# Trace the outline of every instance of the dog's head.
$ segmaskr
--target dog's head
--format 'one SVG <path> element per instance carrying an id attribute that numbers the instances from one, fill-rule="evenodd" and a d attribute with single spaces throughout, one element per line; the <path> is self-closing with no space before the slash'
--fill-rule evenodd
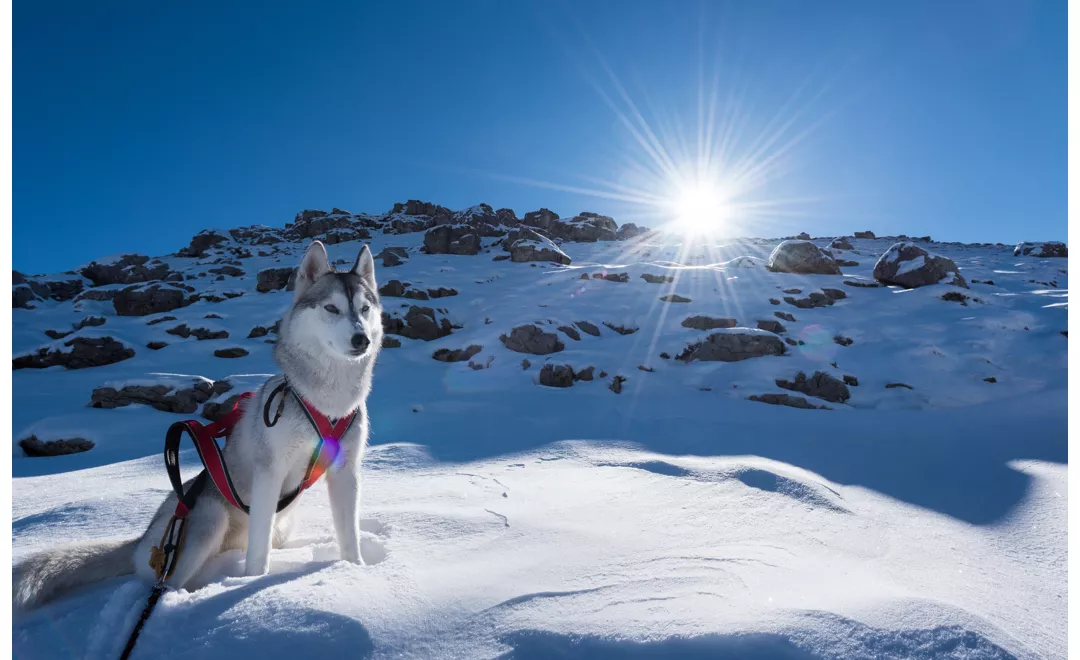
<path id="1" fill-rule="evenodd" d="M 345 272 L 336 271 L 331 267 L 325 247 L 320 241 L 314 241 L 305 253 L 297 273 L 293 306 L 289 319 L 288 335 L 291 342 L 308 346 L 316 346 L 331 356 L 345 360 L 358 361 L 374 355 L 380 347 L 383 336 L 380 301 L 375 278 L 373 258 L 367 244 L 362 247 L 352 268 Z"/>

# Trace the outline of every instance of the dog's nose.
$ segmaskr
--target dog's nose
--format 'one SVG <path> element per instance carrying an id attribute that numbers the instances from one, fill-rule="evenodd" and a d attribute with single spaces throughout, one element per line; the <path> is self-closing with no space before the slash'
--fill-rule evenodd
<path id="1" fill-rule="evenodd" d="M 359 351 L 365 350 L 369 346 L 370 342 L 369 338 L 364 333 L 357 333 L 352 336 L 351 341 L 353 348 Z"/>

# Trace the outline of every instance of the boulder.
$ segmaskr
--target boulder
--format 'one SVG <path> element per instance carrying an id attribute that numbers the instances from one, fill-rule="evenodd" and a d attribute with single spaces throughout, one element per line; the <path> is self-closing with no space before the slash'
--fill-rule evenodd
<path id="1" fill-rule="evenodd" d="M 170 311 L 194 303 L 199 297 L 189 295 L 185 290 L 170 284 L 154 284 L 129 287 L 118 292 L 112 299 L 114 309 L 119 316 L 142 316 Z"/>
<path id="2" fill-rule="evenodd" d="M 739 328 L 729 332 L 713 332 L 704 341 L 691 344 L 676 358 L 685 362 L 700 361 L 713 361 L 732 362 L 772 355 L 780 356 L 785 354 L 786 350 L 784 343 L 774 334 L 745 328 Z"/>
<path id="3" fill-rule="evenodd" d="M 551 237 L 560 239 L 564 241 L 581 242 L 611 241 L 617 238 L 618 225 L 612 218 L 589 212 L 583 212 L 577 216 L 567 219 L 553 218 L 547 227 L 543 227 Z"/>
<path id="4" fill-rule="evenodd" d="M 163 279 L 168 275 L 169 271 L 167 264 L 159 262 L 148 267 L 144 265 L 151 259 L 147 256 L 135 254 L 126 254 L 113 261 L 100 263 L 95 260 L 80 270 L 80 274 L 92 282 L 94 287 L 115 284 L 131 284 Z"/>
<path id="5" fill-rule="evenodd" d="M 553 224 L 559 220 L 559 215 L 545 208 L 539 210 L 526 213 L 522 219 L 521 224 L 526 226 L 539 228 L 546 231 L 550 231 Z"/>
<path id="6" fill-rule="evenodd" d="M 221 358 L 227 358 L 229 359 L 245 357 L 249 354 L 247 350 L 241 347 L 231 347 L 229 348 L 218 349 L 214 351 L 214 356 Z"/>
<path id="7" fill-rule="evenodd" d="M 546 355 L 564 350 L 564 345 L 557 334 L 545 332 L 535 324 L 527 324 L 513 328 L 509 336 L 501 335 L 500 340 L 507 348 L 516 352 L 540 355 Z"/>
<path id="8" fill-rule="evenodd" d="M 230 237 L 220 233 L 215 230 L 203 230 L 193 237 L 188 247 L 182 249 L 177 253 L 177 257 L 198 258 L 204 257 L 207 250 L 220 244 L 229 241 Z"/>
<path id="9" fill-rule="evenodd" d="M 453 225 L 439 225 L 428 230 L 424 236 L 424 251 L 430 254 L 440 254 L 473 255 L 478 254 L 481 248 L 480 238 L 469 225 L 461 224 Z"/>
<path id="10" fill-rule="evenodd" d="M 853 250 L 854 248 L 846 237 L 842 237 L 834 239 L 831 243 L 829 247 L 833 249 L 842 250 Z"/>
<path id="11" fill-rule="evenodd" d="M 692 302 L 692 299 L 675 294 L 670 294 L 658 298 L 662 301 L 672 303 L 687 303 Z"/>
<path id="12" fill-rule="evenodd" d="M 774 320 L 758 320 L 757 325 L 758 329 L 764 330 L 776 334 L 783 334 L 786 332 L 786 328 L 780 323 Z"/>
<path id="13" fill-rule="evenodd" d="M 794 391 L 836 403 L 842 403 L 850 398 L 850 392 L 847 385 L 842 381 L 825 372 L 817 371 L 811 377 L 807 377 L 805 373 L 800 370 L 792 381 L 781 379 L 775 381 L 777 386 L 783 389 Z"/>
<path id="14" fill-rule="evenodd" d="M 885 284 L 899 285 L 905 288 L 915 288 L 942 283 L 968 288 L 967 284 L 953 261 L 946 257 L 931 254 L 924 249 L 912 243 L 902 242 L 891 246 L 879 259 L 874 268 L 873 275 L 876 280 Z"/>
<path id="15" fill-rule="evenodd" d="M 464 349 L 450 349 L 444 348 L 436 350 L 432 356 L 435 360 L 443 362 L 455 362 L 468 361 L 482 350 L 482 346 L 478 345 L 471 345 Z"/>
<path id="16" fill-rule="evenodd" d="M 578 327 L 583 332 L 595 337 L 600 337 L 600 332 L 597 326 L 587 321 L 577 321 L 573 324 Z"/>
<path id="17" fill-rule="evenodd" d="M 863 232 L 855 232 L 853 236 L 857 239 L 875 239 L 876 237 L 873 231 L 865 231 Z"/>
<path id="18" fill-rule="evenodd" d="M 408 257 L 408 252 L 406 248 L 402 247 L 388 247 L 383 249 L 380 253 L 374 255 L 374 259 L 382 259 L 382 267 L 390 267 L 401 265 Z"/>
<path id="19" fill-rule="evenodd" d="M 780 405 L 802 409 L 829 409 L 828 406 L 817 406 L 810 403 L 805 398 L 784 394 L 779 394 L 769 393 L 761 395 L 752 395 L 748 397 L 748 400 L 765 403 L 773 405 Z"/>
<path id="20" fill-rule="evenodd" d="M 95 446 L 94 442 L 82 438 L 58 439 L 43 441 L 32 434 L 29 438 L 20 439 L 19 444 L 28 457 L 47 457 L 74 454 L 88 451 Z"/>
<path id="21" fill-rule="evenodd" d="M 148 405 L 160 411 L 188 414 L 194 413 L 199 406 L 215 394 L 212 382 L 202 379 L 193 379 L 190 385 L 181 388 L 170 384 L 144 385 L 127 385 L 118 390 L 112 387 L 100 387 L 93 390 L 89 406 L 93 408 L 110 409 L 136 404 Z"/>
<path id="22" fill-rule="evenodd" d="M 657 275 L 645 273 L 639 277 L 649 283 L 656 284 L 670 283 L 674 282 L 674 277 L 672 276 Z"/>
<path id="23" fill-rule="evenodd" d="M 814 244 L 808 241 L 794 241 L 788 240 L 781 243 L 774 249 L 770 255 L 767 267 L 770 271 L 804 274 L 840 274 L 840 269 L 832 257 L 825 253 Z"/>
<path id="24" fill-rule="evenodd" d="M 1068 258 L 1067 247 L 1065 243 L 1054 241 L 1049 242 L 1022 242 L 1017 245 L 1014 250 L 1014 256 L 1030 256 L 1044 258 Z"/>
<path id="25" fill-rule="evenodd" d="M 283 267 L 281 268 L 271 268 L 260 271 L 257 275 L 257 279 L 256 290 L 261 293 L 265 293 L 280 290 L 284 288 L 288 291 L 295 289 L 295 276 L 296 268 L 292 267 Z"/>
<path id="26" fill-rule="evenodd" d="M 21 284 L 13 287 L 13 297 L 12 308 L 18 308 L 33 309 L 35 306 L 31 304 L 40 300 L 28 285 Z"/>
<path id="27" fill-rule="evenodd" d="M 640 227 L 633 223 L 627 223 L 622 225 L 621 225 L 616 233 L 616 240 L 628 240 L 640 236 L 649 232 L 649 229 L 645 227 Z"/>
<path id="28" fill-rule="evenodd" d="M 242 393 L 238 393 L 232 395 L 221 401 L 208 401 L 203 405 L 201 413 L 202 417 L 211 421 L 216 421 L 233 409 L 236 403 L 242 395 Z"/>
<path id="29" fill-rule="evenodd" d="M 699 330 L 709 330 L 721 328 L 733 328 L 737 326 L 737 319 L 729 318 L 718 318 L 702 315 L 696 315 L 684 319 L 681 324 L 684 327 Z"/>
<path id="30" fill-rule="evenodd" d="M 54 366 L 62 366 L 68 369 L 79 369 L 112 364 L 134 357 L 135 351 L 111 337 L 75 337 L 62 344 L 71 350 L 65 351 L 54 348 L 42 348 L 33 353 L 13 358 L 13 370 L 28 368 L 46 368 Z"/>
<path id="31" fill-rule="evenodd" d="M 540 384 L 544 386 L 562 388 L 567 388 L 572 386 L 575 380 L 575 373 L 570 365 L 554 365 L 549 363 L 544 365 L 540 371 L 539 380 Z"/>
<path id="32" fill-rule="evenodd" d="M 563 252 L 549 239 L 529 229 L 523 229 L 510 233 L 517 236 L 511 243 L 504 242 L 504 246 L 511 254 L 511 260 L 515 262 L 524 262 L 537 261 L 552 262 L 567 265 L 571 264 L 571 259 Z M 507 241 L 512 240 L 508 237 Z"/>
<path id="33" fill-rule="evenodd" d="M 401 335 L 409 338 L 430 341 L 452 334 L 453 327 L 447 318 L 438 318 L 433 308 L 425 307 L 411 306 L 403 319 L 384 312 L 382 318 L 384 330 L 387 334 Z"/>
<path id="34" fill-rule="evenodd" d="M 811 236 L 807 233 L 805 232 L 801 232 L 796 238 L 803 241 L 807 241 L 811 240 Z"/>

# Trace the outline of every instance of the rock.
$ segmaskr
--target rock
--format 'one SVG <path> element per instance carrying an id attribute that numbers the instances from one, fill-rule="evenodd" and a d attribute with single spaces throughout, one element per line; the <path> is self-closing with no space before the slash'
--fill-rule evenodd
<path id="1" fill-rule="evenodd" d="M 370 232 L 366 229 L 359 227 L 351 227 L 347 228 L 335 228 L 328 231 L 319 238 L 325 245 L 332 245 L 354 241 L 367 240 L 371 238 Z"/>
<path id="2" fill-rule="evenodd" d="M 837 344 L 841 346 L 851 346 L 854 342 L 852 339 L 838 334 L 833 337 L 833 341 Z"/>
<path id="3" fill-rule="evenodd" d="M 561 365 L 545 364 L 540 371 L 539 381 L 541 385 L 551 387 L 566 388 L 572 386 L 575 379 L 574 371 L 570 365 Z"/>
<path id="4" fill-rule="evenodd" d="M 847 286 L 859 288 L 879 288 L 881 285 L 876 282 L 862 281 L 856 281 L 844 280 L 843 284 Z"/>
<path id="5" fill-rule="evenodd" d="M 247 350 L 241 347 L 232 347 L 228 348 L 218 349 L 214 351 L 214 356 L 221 358 L 238 358 L 247 356 L 249 354 Z"/>
<path id="6" fill-rule="evenodd" d="M 982 379 L 986 382 L 991 383 L 997 383 L 997 381 L 996 377 L 989 377 Z"/>
<path id="7" fill-rule="evenodd" d="M 746 329 L 734 332 L 716 332 L 708 336 L 705 341 L 691 344 L 676 358 L 685 362 L 698 361 L 713 361 L 732 362 L 770 355 L 783 356 L 786 350 L 784 343 L 773 334 Z"/>
<path id="8" fill-rule="evenodd" d="M 145 282 L 153 280 L 161 280 L 168 275 L 169 270 L 167 265 L 159 262 L 148 268 L 145 264 L 151 259 L 147 256 L 135 254 L 125 254 L 113 262 L 101 263 L 95 261 L 80 270 L 80 274 L 91 281 L 94 286 L 100 286 L 116 284 L 129 284 Z"/>
<path id="9" fill-rule="evenodd" d="M 388 281 L 381 287 L 377 290 L 380 296 L 393 297 L 404 297 L 406 285 L 399 280 L 394 279 Z"/>
<path id="10" fill-rule="evenodd" d="M 874 267 L 873 276 L 878 282 L 897 285 L 907 288 L 914 288 L 942 283 L 968 288 L 955 263 L 949 258 L 931 254 L 917 245 L 902 242 L 893 245 L 881 256 Z"/>
<path id="11" fill-rule="evenodd" d="M 44 441 L 38 439 L 34 434 L 29 437 L 20 440 L 19 444 L 28 457 L 47 457 L 74 454 L 88 451 L 96 445 L 92 441 L 81 438 L 59 439 Z"/>
<path id="12" fill-rule="evenodd" d="M 217 268 L 209 269 L 208 272 L 212 274 L 236 277 L 245 275 L 245 271 L 234 266 L 228 265 Z"/>
<path id="13" fill-rule="evenodd" d="M 450 349 L 444 348 L 436 350 L 432 356 L 435 360 L 443 362 L 455 362 L 468 361 L 482 350 L 482 346 L 478 345 L 471 345 L 464 349 Z"/>
<path id="14" fill-rule="evenodd" d="M 835 260 L 839 267 L 855 267 L 859 266 L 859 263 L 855 261 L 849 260 L 839 259 Z"/>
<path id="15" fill-rule="evenodd" d="M 968 296 L 958 291 L 948 291 L 940 297 L 943 301 L 957 302 L 964 306 L 967 306 Z"/>
<path id="16" fill-rule="evenodd" d="M 106 318 L 99 316 L 87 316 L 74 325 L 74 329 L 77 331 L 85 327 L 98 327 L 104 325 L 106 322 Z"/>
<path id="17" fill-rule="evenodd" d="M 199 297 L 189 295 L 186 291 L 173 285 L 158 284 L 129 287 L 117 292 L 112 299 L 114 309 L 119 316 L 142 316 L 174 310 L 194 303 Z"/>
<path id="18" fill-rule="evenodd" d="M 911 390 L 915 389 L 911 386 L 903 383 L 896 382 L 898 383 L 890 383 L 885 385 L 886 389 L 901 388 L 905 388 Z"/>
<path id="19" fill-rule="evenodd" d="M 876 238 L 875 234 L 871 231 L 866 231 L 862 232 L 855 232 L 853 236 L 857 239 L 874 239 Z"/>
<path id="20" fill-rule="evenodd" d="M 80 278 L 62 280 L 44 280 L 36 281 L 32 280 L 28 282 L 29 286 L 34 289 L 37 295 L 43 298 L 50 298 L 57 301 L 66 301 L 74 298 L 84 290 L 84 280 Z"/>
<path id="21" fill-rule="evenodd" d="M 571 264 L 571 259 L 563 252 L 549 239 L 529 229 L 521 229 L 511 233 L 504 242 L 504 246 L 511 254 L 511 261 L 519 263 L 523 262 L 540 261 L 552 262 L 567 265 Z"/>
<path id="22" fill-rule="evenodd" d="M 592 381 L 594 377 L 594 366 L 589 366 L 575 373 L 574 376 L 575 381 Z"/>
<path id="23" fill-rule="evenodd" d="M 12 282 L 13 286 L 16 285 L 24 284 L 27 282 L 26 278 L 23 274 L 16 270 L 12 270 Z"/>
<path id="24" fill-rule="evenodd" d="M 559 215 L 545 208 L 539 210 L 526 213 L 524 217 L 521 221 L 521 224 L 532 227 L 537 227 L 546 231 L 550 231 L 551 227 L 555 221 L 559 220 Z"/>
<path id="25" fill-rule="evenodd" d="M 645 365 L 638 365 L 638 369 L 645 372 L 649 372 L 650 373 L 655 372 L 655 368 L 649 367 Z"/>
<path id="26" fill-rule="evenodd" d="M 480 237 L 469 225 L 441 225 L 429 229 L 424 235 L 424 249 L 427 253 L 433 254 L 477 255 L 481 248 Z"/>
<path id="27" fill-rule="evenodd" d="M 671 294 L 658 298 L 662 301 L 673 303 L 688 303 L 693 301 L 688 298 L 681 296 L 677 294 Z"/>
<path id="28" fill-rule="evenodd" d="M 293 290 L 295 283 L 295 273 L 296 269 L 293 267 L 284 267 L 280 268 L 271 268 L 260 271 L 257 275 L 257 279 L 256 290 L 261 293 L 265 293 L 282 289 Z"/>
<path id="29" fill-rule="evenodd" d="M 620 283 L 629 283 L 629 277 L 628 273 L 604 273 L 602 274 L 598 273 L 593 275 L 593 279 L 602 279 L 602 280 Z"/>
<path id="30" fill-rule="evenodd" d="M 13 292 L 12 307 L 17 308 L 33 309 L 36 306 L 29 304 L 40 300 L 28 285 L 22 284 L 13 287 L 12 292 Z"/>
<path id="31" fill-rule="evenodd" d="M 835 289 L 823 289 L 822 292 L 812 292 L 803 298 L 796 298 L 789 296 L 785 297 L 784 301 L 799 308 L 804 309 L 817 308 L 831 306 L 835 301 L 846 297 L 846 293 L 841 290 Z"/>
<path id="32" fill-rule="evenodd" d="M 781 301 L 774 298 L 770 298 L 769 300 L 770 304 L 775 305 L 780 305 Z"/>
<path id="33" fill-rule="evenodd" d="M 783 389 L 795 391 L 836 403 L 842 403 L 850 398 L 850 392 L 846 384 L 827 373 L 818 370 L 809 379 L 804 372 L 800 371 L 796 375 L 794 381 L 779 379 L 775 381 L 777 386 Z"/>
<path id="34" fill-rule="evenodd" d="M 54 366 L 62 366 L 68 369 L 79 369 L 112 364 L 134 357 L 135 351 L 111 337 L 88 338 L 84 337 L 75 337 L 62 344 L 72 350 L 64 351 L 52 348 L 42 348 L 33 353 L 13 358 L 13 370 L 28 368 L 46 368 Z"/>
<path id="35" fill-rule="evenodd" d="M 628 327 L 620 325 L 615 324 L 606 321 L 602 323 L 609 328 L 622 335 L 629 335 L 634 333 L 640 328 L 634 327 Z"/>
<path id="36" fill-rule="evenodd" d="M 232 411 L 236 403 L 242 395 L 242 393 L 237 393 L 219 402 L 209 401 L 203 405 L 201 413 L 202 417 L 211 421 L 216 421 L 226 414 Z"/>
<path id="37" fill-rule="evenodd" d="M 224 330 L 214 330 L 203 328 L 189 329 L 186 323 L 166 330 L 166 333 L 186 338 L 193 336 L 198 340 L 208 340 L 229 338 L 228 332 Z"/>
<path id="38" fill-rule="evenodd" d="M 757 328 L 763 330 L 777 334 L 782 334 L 786 332 L 785 327 L 777 321 L 773 320 L 759 320 L 757 323 Z"/>
<path id="39" fill-rule="evenodd" d="M 564 350 L 564 345 L 556 334 L 545 332 L 537 326 L 532 324 L 527 324 L 513 328 L 509 336 L 501 335 L 500 340 L 507 348 L 516 352 L 540 355 L 546 355 Z"/>
<path id="40" fill-rule="evenodd" d="M 559 326 L 558 329 L 572 339 L 576 341 L 580 341 L 580 335 L 576 329 L 570 326 Z"/>
<path id="41" fill-rule="evenodd" d="M 814 244 L 808 241 L 792 241 L 788 240 L 779 244 L 771 253 L 766 267 L 771 271 L 804 274 L 840 274 L 840 270 L 833 258 L 826 254 Z"/>
<path id="42" fill-rule="evenodd" d="M 1056 241 L 1039 243 L 1022 242 L 1017 245 L 1014 250 L 1014 256 L 1030 256 L 1042 258 L 1068 258 L 1067 244 Z"/>
<path id="43" fill-rule="evenodd" d="M 406 248 L 402 247 L 386 247 L 379 253 L 374 256 L 374 258 L 383 260 L 383 267 L 391 267 L 401 265 L 408 257 L 408 252 Z"/>
<path id="44" fill-rule="evenodd" d="M 163 322 L 172 321 L 176 320 L 176 317 L 167 315 L 167 316 L 160 317 L 147 321 L 146 326 L 155 325 Z"/>
<path id="45" fill-rule="evenodd" d="M 846 237 L 842 237 L 833 240 L 830 244 L 829 248 L 840 250 L 853 250 L 853 247 Z"/>
<path id="46" fill-rule="evenodd" d="M 583 332 L 595 337 L 600 337 L 600 332 L 597 326 L 587 321 L 577 321 L 573 324 L 578 327 Z"/>
<path id="47" fill-rule="evenodd" d="M 801 232 L 796 238 L 799 240 L 807 241 L 811 240 L 811 236 L 807 233 L 805 232 Z"/>
<path id="48" fill-rule="evenodd" d="M 525 370 L 529 369 L 531 365 L 530 361 L 527 359 L 523 359 L 521 363 L 522 369 Z"/>
<path id="49" fill-rule="evenodd" d="M 640 227 L 633 223 L 626 223 L 620 226 L 616 234 L 616 240 L 626 240 L 640 236 L 649 232 L 648 227 Z"/>
<path id="50" fill-rule="evenodd" d="M 422 300 L 429 300 L 429 296 L 426 292 L 418 290 L 406 290 L 403 295 L 403 297 L 411 299 Z"/>
<path id="51" fill-rule="evenodd" d="M 448 319 L 436 317 L 435 310 L 429 307 L 410 306 L 404 319 L 383 312 L 382 319 L 385 333 L 403 336 L 413 339 L 421 339 L 425 341 L 430 341 L 452 334 L 453 327 Z"/>
<path id="52" fill-rule="evenodd" d="M 382 348 L 399 348 L 401 345 L 401 341 L 393 337 L 387 336 L 389 335 L 384 335 L 382 342 Z"/>
<path id="53" fill-rule="evenodd" d="M 572 242 L 595 242 L 599 240 L 607 241 L 616 240 L 617 236 L 618 225 L 612 218 L 589 212 L 583 212 L 578 215 L 568 219 L 560 219 L 556 216 L 545 226 L 540 227 L 551 237 Z M 527 214 L 523 224 L 530 224 L 529 219 L 530 214 Z"/>
<path id="54" fill-rule="evenodd" d="M 790 322 L 796 322 L 796 318 L 792 314 L 784 312 L 774 312 L 774 315 L 778 318 Z"/>
<path id="55" fill-rule="evenodd" d="M 500 255 L 493 256 L 492 261 L 500 261 L 509 260 L 512 256 L 508 254 L 500 254 Z"/>
<path id="56" fill-rule="evenodd" d="M 147 343 L 147 348 L 154 350 L 159 350 L 169 345 L 165 342 L 161 341 L 151 341 Z"/>
<path id="57" fill-rule="evenodd" d="M 428 289 L 427 293 L 431 298 L 436 299 L 446 297 L 454 296 L 458 295 L 457 290 L 447 287 L 440 287 L 436 289 Z"/>
<path id="58" fill-rule="evenodd" d="M 852 386 L 858 386 L 858 381 L 857 377 L 852 376 L 848 375 L 844 375 L 842 378 L 845 385 Z"/>
<path id="59" fill-rule="evenodd" d="M 92 408 L 110 409 L 135 404 L 148 405 L 158 410 L 169 412 L 189 414 L 195 412 L 201 404 L 214 395 L 212 382 L 196 378 L 189 387 L 181 388 L 166 384 L 152 385 L 128 385 L 118 390 L 111 387 L 96 388 L 92 393 L 90 404 Z"/>
<path id="60" fill-rule="evenodd" d="M 737 326 L 737 319 L 729 318 L 718 318 L 701 315 L 696 315 L 684 319 L 681 324 L 684 327 L 699 330 L 709 330 L 721 328 L 733 328 Z"/>
<path id="61" fill-rule="evenodd" d="M 653 275 L 655 274 L 644 273 L 640 277 L 650 283 L 657 284 L 670 283 L 674 282 L 674 276 Z"/>
<path id="62" fill-rule="evenodd" d="M 624 376 L 617 375 L 613 377 L 612 381 L 609 386 L 609 389 L 615 393 L 620 394 L 622 390 L 622 384 L 628 380 Z"/>
<path id="63" fill-rule="evenodd" d="M 57 340 L 72 334 L 74 330 L 61 331 L 50 329 L 48 329 L 43 332 L 52 339 Z"/>
<path id="64" fill-rule="evenodd" d="M 785 394 L 778 394 L 771 393 L 760 395 L 752 395 L 748 397 L 748 400 L 765 403 L 773 405 L 779 405 L 802 409 L 831 409 L 827 406 L 821 405 L 822 406 L 813 405 L 804 398 Z"/>
<path id="65" fill-rule="evenodd" d="M 188 247 L 182 249 L 177 253 L 177 257 L 200 258 L 205 256 L 206 251 L 213 247 L 229 241 L 230 237 L 222 234 L 214 230 L 203 230 L 193 237 Z"/>

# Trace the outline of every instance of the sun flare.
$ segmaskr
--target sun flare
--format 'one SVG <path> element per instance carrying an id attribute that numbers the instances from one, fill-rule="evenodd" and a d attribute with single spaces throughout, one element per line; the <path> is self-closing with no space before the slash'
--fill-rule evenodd
<path id="1" fill-rule="evenodd" d="M 679 227 L 688 232 L 699 233 L 715 231 L 722 228 L 731 211 L 728 201 L 719 187 L 701 183 L 680 189 L 672 203 L 675 221 Z"/>

